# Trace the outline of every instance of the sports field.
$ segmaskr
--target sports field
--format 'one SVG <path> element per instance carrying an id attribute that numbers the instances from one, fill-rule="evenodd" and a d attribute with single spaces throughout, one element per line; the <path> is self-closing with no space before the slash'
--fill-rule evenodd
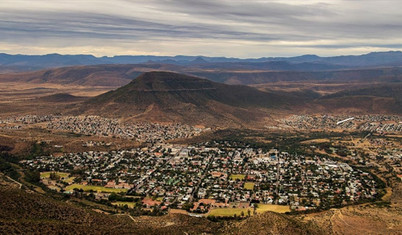
<path id="1" fill-rule="evenodd" d="M 234 180 L 238 179 L 241 180 L 245 179 L 245 176 L 247 175 L 241 174 L 232 174 L 231 176 L 230 174 L 230 179 Z"/>
<path id="2" fill-rule="evenodd" d="M 254 188 L 254 183 L 250 182 L 245 182 L 244 187 L 244 189 L 249 190 L 253 190 Z"/>

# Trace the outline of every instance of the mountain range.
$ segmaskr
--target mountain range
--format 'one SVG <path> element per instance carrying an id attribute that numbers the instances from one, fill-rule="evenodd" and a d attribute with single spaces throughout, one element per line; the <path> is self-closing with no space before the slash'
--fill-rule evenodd
<path id="1" fill-rule="evenodd" d="M 328 83 L 389 83 L 402 82 L 402 67 L 370 68 L 322 71 L 269 71 L 251 70 L 233 71 L 223 70 L 197 69 L 177 65 L 159 64 L 155 64 L 111 65 L 98 65 L 76 66 L 48 69 L 26 72 L 0 74 L 0 82 L 18 82 L 42 84 L 45 83 L 94 86 L 119 87 L 127 84 L 144 72 L 161 71 L 168 71 L 186 74 L 208 79 L 220 83 L 242 85 L 251 85 L 282 82 L 305 82 Z"/>
<path id="2" fill-rule="evenodd" d="M 188 56 L 151 56 L 147 55 L 135 56 L 130 56 L 96 57 L 92 55 L 62 55 L 58 54 L 38 55 L 13 55 L 0 53 L 0 72 L 28 71 L 59 67 L 82 65 L 117 64 L 139 64 L 146 63 L 150 64 L 155 63 L 187 66 L 201 68 L 228 69 L 253 69 L 289 71 L 317 71 L 339 69 L 380 66 L 402 66 L 402 52 L 398 51 L 390 51 L 388 52 L 374 52 L 367 54 L 356 56 L 345 56 L 323 57 L 315 55 L 307 55 L 292 57 L 266 57 L 251 59 L 230 58 L 224 57 Z"/>

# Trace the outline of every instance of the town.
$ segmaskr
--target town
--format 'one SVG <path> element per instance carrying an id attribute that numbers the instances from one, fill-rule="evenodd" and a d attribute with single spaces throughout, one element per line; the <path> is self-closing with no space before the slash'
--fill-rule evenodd
<path id="1" fill-rule="evenodd" d="M 292 211 L 301 211 L 317 209 L 323 209 L 371 200 L 379 196 L 377 180 L 371 174 L 352 167 L 346 163 L 320 156 L 307 156 L 284 152 L 276 149 L 267 150 L 233 146 L 232 144 L 216 144 L 212 147 L 209 143 L 194 145 L 153 144 L 146 147 L 128 150 L 105 152 L 96 152 L 92 151 L 66 154 L 60 157 L 48 156 L 41 156 L 31 160 L 23 160 L 22 164 L 29 168 L 41 171 L 42 183 L 54 190 L 68 194 L 73 194 L 79 190 L 83 193 L 92 194 L 95 200 L 113 200 L 111 196 L 118 192 L 123 197 L 137 196 L 141 198 L 140 202 L 144 208 L 157 207 L 161 209 L 177 208 L 199 213 L 206 213 L 216 208 L 251 208 L 255 205 L 282 205 Z"/>
<path id="2" fill-rule="evenodd" d="M 381 133 L 398 133 L 402 132 L 402 121 L 401 116 L 383 115 L 366 115 L 356 116 L 336 115 L 338 116 L 328 115 L 315 116 L 307 115 L 293 115 L 293 116 L 286 118 L 280 120 L 280 125 L 283 129 L 292 128 L 304 130 L 320 130 L 337 129 L 353 131 L 363 131 Z"/>
<path id="3" fill-rule="evenodd" d="M 113 119 L 96 116 L 79 116 L 33 115 L 24 115 L 26 116 L 10 117 L 0 120 L 0 129 L 20 130 L 30 125 L 40 124 L 37 127 L 55 131 L 62 131 L 91 136 L 111 137 L 115 137 L 134 140 L 140 142 L 159 142 L 173 139 L 188 138 L 198 135 L 203 131 L 209 130 L 209 128 L 185 125 L 176 123 L 167 124 L 153 123 L 134 123 L 128 122 L 122 123 L 117 119 Z"/>

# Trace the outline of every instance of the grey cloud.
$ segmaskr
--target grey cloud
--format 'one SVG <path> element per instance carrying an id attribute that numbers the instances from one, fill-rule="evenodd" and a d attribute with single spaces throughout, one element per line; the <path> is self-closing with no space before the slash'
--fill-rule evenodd
<path id="1" fill-rule="evenodd" d="M 335 0 L 312 3 L 302 5 L 293 1 L 278 1 L 200 0 L 117 0 L 112 3 L 100 0 L 77 1 L 73 4 L 83 4 L 81 8 L 63 9 L 57 5 L 59 1 L 48 2 L 39 0 L 35 4 L 27 0 L 22 0 L 14 7 L 11 1 L 0 4 L 0 42 L 29 45 L 33 41 L 45 48 L 47 41 L 57 42 L 58 45 L 67 45 L 73 40 L 77 45 L 81 39 L 84 47 L 94 40 L 118 45 L 120 40 L 135 45 L 137 41 L 149 41 L 165 47 L 172 43 L 172 54 L 178 54 L 182 52 L 173 52 L 178 48 L 175 44 L 181 41 L 192 41 L 213 42 L 215 46 L 227 47 L 232 42 L 234 47 L 238 41 L 242 41 L 242 46 L 247 47 L 249 43 L 254 48 L 260 46 L 264 54 L 264 45 L 277 45 L 285 49 L 289 47 L 325 49 L 358 47 L 399 48 L 402 37 L 402 14 L 394 8 L 402 8 L 402 2 L 397 0 L 373 1 L 356 0 L 352 1 Z M 23 3 L 32 5 L 25 8 Z M 5 4 L 4 11 L 1 4 Z M 367 42 L 370 38 L 374 42 Z M 381 39 L 386 39 L 382 44 Z"/>
<path id="2" fill-rule="evenodd" d="M 139 19 L 97 14 L 90 15 L 74 13 L 58 13 L 37 12 L 29 14 L 29 17 L 19 14 L 8 15 L 4 14 L 2 15 L 5 20 L 0 20 L 0 30 L 7 33 L 3 34 L 4 38 L 8 36 L 14 36 L 12 32 L 19 33 L 29 33 L 33 36 L 44 37 L 53 35 L 57 36 L 72 37 L 80 36 L 85 37 L 115 38 L 120 39 L 149 39 L 161 37 L 164 38 L 168 36 L 175 38 L 231 38 L 233 37 L 247 39 L 271 39 L 269 40 L 280 39 L 273 37 L 268 37 L 264 34 L 250 33 L 246 33 L 238 31 L 231 31 L 222 26 L 218 27 L 211 25 L 174 25 L 151 22 Z M 12 15 L 15 16 L 13 21 Z"/>

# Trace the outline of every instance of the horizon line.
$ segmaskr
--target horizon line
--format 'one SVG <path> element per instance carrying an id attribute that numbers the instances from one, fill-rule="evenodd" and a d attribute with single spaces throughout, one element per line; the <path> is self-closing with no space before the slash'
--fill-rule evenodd
<path id="1" fill-rule="evenodd" d="M 307 56 L 316 56 L 322 58 L 336 57 L 349 56 L 359 56 L 368 55 L 374 53 L 402 53 L 402 50 L 388 50 L 384 51 L 374 51 L 366 53 L 360 54 L 350 54 L 340 55 L 322 56 L 315 54 L 301 54 L 290 56 L 273 56 L 251 57 L 237 57 L 217 56 L 195 55 L 179 55 L 181 54 L 173 55 L 163 55 L 141 54 L 123 54 L 109 55 L 97 56 L 93 54 L 63 54 L 55 52 L 54 53 L 38 54 L 23 54 L 19 53 L 15 54 L 0 52 L 0 55 L 19 56 L 47 56 L 51 55 L 68 56 L 91 56 L 97 58 L 104 58 L 125 57 L 123 56 L 132 57 L 138 57 L 142 56 L 147 57 L 194 57 L 215 58 L 238 59 L 245 59 L 243 60 L 251 59 L 274 58 L 289 58 Z"/>

